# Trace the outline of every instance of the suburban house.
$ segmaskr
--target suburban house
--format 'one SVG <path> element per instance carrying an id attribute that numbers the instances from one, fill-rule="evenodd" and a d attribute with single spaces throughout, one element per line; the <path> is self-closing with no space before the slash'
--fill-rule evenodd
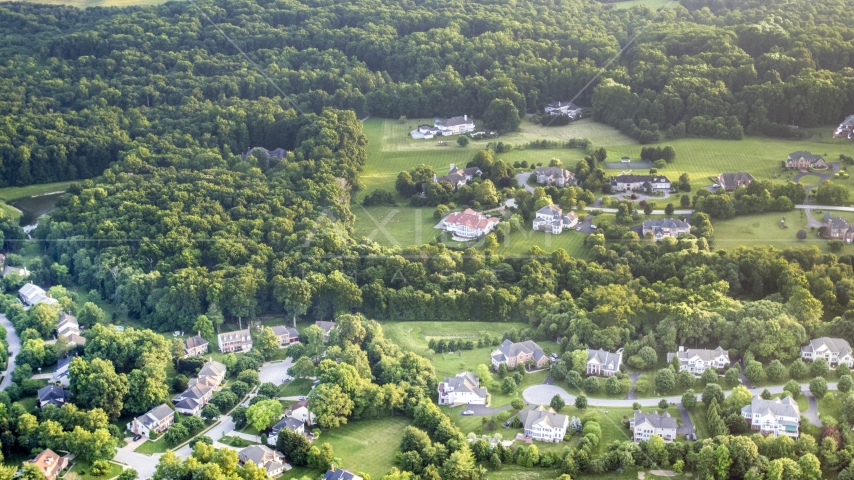
<path id="1" fill-rule="evenodd" d="M 62 386 L 48 385 L 38 390 L 37 395 L 39 403 L 39 407 L 42 408 L 46 405 L 54 405 L 61 408 L 67 401 L 69 394 Z"/>
<path id="2" fill-rule="evenodd" d="M 622 348 L 613 353 L 600 349 L 596 350 L 590 349 L 587 350 L 588 356 L 586 367 L 586 373 L 589 375 L 597 375 L 612 376 L 616 374 L 619 370 L 622 358 Z"/>
<path id="3" fill-rule="evenodd" d="M 308 405 L 308 399 L 305 399 L 298 402 L 290 407 L 290 410 L 286 412 L 286 416 L 303 422 L 308 425 L 314 425 L 315 423 L 314 415 L 310 411 Z"/>
<path id="4" fill-rule="evenodd" d="M 529 340 L 515 343 L 506 338 L 499 347 L 491 353 L 491 360 L 495 368 L 498 368 L 501 363 L 506 364 L 508 368 L 513 368 L 517 365 L 533 361 L 539 369 L 549 363 L 548 357 L 546 356 L 541 347 L 534 342 Z"/>
<path id="5" fill-rule="evenodd" d="M 127 430 L 131 431 L 134 435 L 142 435 L 146 437 L 151 437 L 151 431 L 156 435 L 165 432 L 174 422 L 175 412 L 165 403 L 153 408 L 141 416 L 135 417 L 131 422 L 127 423 Z"/>
<path id="6" fill-rule="evenodd" d="M 482 171 L 477 167 L 457 168 L 455 164 L 450 164 L 449 173 L 448 175 L 440 177 L 434 174 L 433 179 L 433 183 L 447 182 L 451 184 L 455 190 L 460 187 L 472 181 L 475 176 L 479 177 L 482 176 Z"/>
<path id="7" fill-rule="evenodd" d="M 798 151 L 789 154 L 787 159 L 784 163 L 785 168 L 794 168 L 804 170 L 811 168 L 826 169 L 828 165 L 824 158 L 819 155 L 815 155 L 808 151 Z"/>
<path id="8" fill-rule="evenodd" d="M 758 430 L 762 435 L 773 434 L 775 438 L 780 435 L 785 435 L 798 438 L 799 432 L 800 410 L 796 401 L 789 397 L 783 399 L 777 398 L 765 400 L 759 396 L 755 396 L 750 404 L 742 408 L 742 415 L 750 425 L 752 430 Z"/>
<path id="9" fill-rule="evenodd" d="M 578 222 L 578 218 L 574 211 L 570 211 L 565 215 L 557 205 L 552 204 L 543 207 L 537 211 L 533 221 L 533 229 L 543 231 L 550 232 L 553 234 L 559 234 L 565 229 L 574 227 Z"/>
<path id="10" fill-rule="evenodd" d="M 202 385 L 217 389 L 221 383 L 225 380 L 227 368 L 224 364 L 210 360 L 209 362 L 206 362 L 200 370 L 197 376 L 191 379 L 188 383 L 188 387 L 192 387 L 198 385 Z"/>
<path id="11" fill-rule="evenodd" d="M 330 337 L 331 331 L 337 328 L 337 323 L 330 321 L 315 321 L 315 325 L 319 327 L 320 329 L 324 331 L 325 337 L 324 341 L 328 342 Z"/>
<path id="12" fill-rule="evenodd" d="M 571 171 L 557 167 L 541 167 L 534 172 L 537 183 L 550 186 L 563 187 L 577 184 L 577 181 L 574 175 Z"/>
<path id="13" fill-rule="evenodd" d="M 614 191 L 628 191 L 643 190 L 651 192 L 659 191 L 664 192 L 669 192 L 671 188 L 671 181 L 665 176 L 638 175 L 622 174 L 612 178 L 611 182 L 611 186 Z"/>
<path id="14" fill-rule="evenodd" d="M 322 479 L 323 480 L 364 480 L 362 476 L 356 475 L 349 471 L 345 469 L 336 469 L 333 464 L 330 469 L 326 472 Z"/>
<path id="15" fill-rule="evenodd" d="M 448 119 L 435 122 L 434 127 L 439 130 L 440 134 L 444 136 L 451 135 L 457 135 L 474 131 L 475 129 L 475 125 L 472 119 L 469 119 L 467 115 L 463 115 L 449 118 Z"/>
<path id="16" fill-rule="evenodd" d="M 276 445 L 279 433 L 282 429 L 286 429 L 304 436 L 305 433 L 304 428 L 305 423 L 303 421 L 290 417 L 284 417 L 273 427 L 267 438 L 267 444 L 272 446 Z"/>
<path id="17" fill-rule="evenodd" d="M 667 354 L 667 360 L 668 364 L 676 357 L 680 363 L 679 372 L 686 370 L 695 375 L 701 375 L 706 369 L 711 368 L 718 370 L 726 368 L 731 365 L 728 351 L 718 347 L 714 350 L 704 349 L 685 349 L 684 346 L 679 346 L 677 352 L 672 352 Z"/>
<path id="18" fill-rule="evenodd" d="M 288 345 L 299 341 L 299 336 L 297 330 L 294 328 L 283 326 L 275 326 L 270 328 L 278 339 L 280 345 Z"/>
<path id="19" fill-rule="evenodd" d="M 483 214 L 468 208 L 461 212 L 455 212 L 448 215 L 437 227 L 455 236 L 467 239 L 479 238 L 491 232 L 501 220 L 495 217 L 489 217 Z"/>
<path id="20" fill-rule="evenodd" d="M 548 104 L 544 107 L 544 112 L 550 115 L 565 115 L 571 118 L 576 119 L 581 117 L 581 108 L 571 102 L 556 101 Z"/>
<path id="21" fill-rule="evenodd" d="M 662 438 L 665 442 L 672 442 L 676 437 L 676 432 L 678 425 L 676 418 L 672 417 L 666 412 L 659 414 L 656 412 L 644 414 L 638 410 L 630 421 L 630 430 L 634 432 L 633 437 L 633 442 L 639 442 L 643 440 L 649 440 L 653 435 L 657 435 Z"/>
<path id="22" fill-rule="evenodd" d="M 562 442 L 566 433 L 569 424 L 569 420 L 567 416 L 562 414 L 556 413 L 552 408 L 548 408 L 542 405 L 537 406 L 531 405 L 517 413 L 519 419 L 523 425 L 525 436 L 536 440 L 548 442 Z"/>
<path id="23" fill-rule="evenodd" d="M 690 225 L 685 221 L 667 218 L 669 219 L 651 220 L 647 220 L 642 223 L 642 236 L 645 236 L 650 233 L 656 241 L 660 240 L 666 237 L 671 237 L 675 238 L 681 235 L 690 233 Z"/>
<path id="24" fill-rule="evenodd" d="M 240 465 L 242 466 L 249 462 L 253 463 L 258 467 L 265 469 L 268 477 L 272 477 L 281 474 L 285 471 L 290 469 L 290 466 L 286 464 L 282 454 L 263 445 L 252 445 L 243 449 L 238 452 L 238 457 Z"/>
<path id="25" fill-rule="evenodd" d="M 4 278 L 10 274 L 15 273 L 22 277 L 28 277 L 31 272 L 24 267 L 20 267 L 4 266 L 2 270 L 2 277 Z"/>
<path id="26" fill-rule="evenodd" d="M 202 355 L 208 352 L 209 342 L 198 334 L 183 341 L 184 343 L 185 359 L 194 356 Z"/>
<path id="27" fill-rule="evenodd" d="M 226 333 L 218 334 L 218 344 L 220 351 L 224 353 L 233 352 L 243 352 L 251 350 L 252 346 L 252 340 L 249 329 L 245 329 Z"/>
<path id="28" fill-rule="evenodd" d="M 19 289 L 19 297 L 25 305 L 34 306 L 41 303 L 52 304 L 59 303 L 56 299 L 52 298 L 41 288 L 31 282 L 25 285 Z"/>
<path id="29" fill-rule="evenodd" d="M 721 173 L 718 177 L 718 184 L 727 191 L 732 191 L 742 186 L 747 187 L 755 179 L 750 173 L 744 172 L 733 172 L 731 173 Z"/>
<path id="30" fill-rule="evenodd" d="M 187 415 L 191 415 L 200 416 L 201 410 L 210 400 L 214 391 L 214 387 L 197 382 L 195 385 L 191 386 L 185 391 L 175 396 L 172 401 L 177 412 Z"/>
<path id="31" fill-rule="evenodd" d="M 245 161 L 256 149 L 264 152 L 268 160 L 271 158 L 276 158 L 280 161 L 284 159 L 287 153 L 284 149 L 280 148 L 276 148 L 275 150 L 268 150 L 262 147 L 249 147 L 247 152 L 241 155 L 243 161 Z"/>
<path id="32" fill-rule="evenodd" d="M 25 461 L 23 465 L 30 464 L 35 464 L 42 472 L 47 480 L 55 480 L 60 472 L 68 466 L 68 458 L 60 456 L 51 450 L 49 449 L 45 449 L 34 458 L 30 460 Z"/>
<path id="33" fill-rule="evenodd" d="M 75 316 L 74 316 L 64 312 L 61 313 L 57 322 L 57 326 L 56 330 L 58 335 L 61 336 L 69 337 L 73 334 L 79 335 L 80 331 L 79 324 Z"/>
<path id="34" fill-rule="evenodd" d="M 438 388 L 438 405 L 450 405 L 454 406 L 466 404 L 485 405 L 487 400 L 487 389 L 483 387 L 479 387 L 479 378 L 471 372 L 464 372 L 452 377 L 445 377 L 443 382 L 439 383 Z"/>
<path id="35" fill-rule="evenodd" d="M 828 365 L 835 366 L 840 364 L 844 364 L 851 368 L 854 364 L 854 356 L 852 356 L 852 350 L 848 342 L 844 339 L 838 338 L 821 337 L 816 339 L 811 340 L 809 345 L 801 348 L 801 356 L 804 360 L 815 361 L 816 359 L 823 358 L 827 361 Z"/>
<path id="36" fill-rule="evenodd" d="M 839 138 L 851 138 L 852 133 L 854 133 L 854 115 L 850 115 L 846 117 L 834 131 L 833 136 Z"/>
<path id="37" fill-rule="evenodd" d="M 824 236 L 827 238 L 841 240 L 848 244 L 854 241 L 854 225 L 853 225 L 845 219 L 840 217 L 833 217 L 826 220 Z"/>
<path id="38" fill-rule="evenodd" d="M 68 374 L 69 370 L 69 365 L 73 357 L 67 357 L 59 360 L 51 378 L 50 382 L 54 384 L 58 383 L 65 387 L 69 387 L 70 383 Z"/>

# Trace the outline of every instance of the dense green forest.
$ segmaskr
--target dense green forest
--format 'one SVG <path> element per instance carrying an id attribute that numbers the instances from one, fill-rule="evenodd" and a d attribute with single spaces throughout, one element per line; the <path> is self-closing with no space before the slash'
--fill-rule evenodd
<path id="1" fill-rule="evenodd" d="M 645 142 L 686 135 L 738 138 L 745 132 L 788 135 L 787 123 L 805 126 L 833 123 L 854 109 L 854 14 L 846 1 L 685 1 L 658 12 L 643 6 L 622 10 L 595 1 L 367 2 L 222 1 L 201 3 L 201 8 L 246 50 L 252 59 L 305 111 L 318 114 L 325 106 L 383 117 L 482 116 L 493 99 L 510 99 L 521 113 L 537 111 L 548 101 L 574 99 L 580 105 L 592 106 L 596 117 Z M 154 7 L 88 10 L 10 2 L 0 7 L 0 51 L 5 60 L 0 68 L 0 186 L 39 183 L 96 176 L 124 153 L 143 145 L 156 154 L 191 158 L 203 152 L 227 157 L 251 146 L 286 147 L 293 143 L 277 125 L 277 105 L 286 104 L 280 95 L 190 3 L 176 2 Z M 623 56 L 610 62 L 626 46 Z"/>

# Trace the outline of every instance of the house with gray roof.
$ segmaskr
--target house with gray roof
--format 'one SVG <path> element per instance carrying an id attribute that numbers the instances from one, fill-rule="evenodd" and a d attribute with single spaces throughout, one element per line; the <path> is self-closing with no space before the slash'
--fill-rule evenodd
<path id="1" fill-rule="evenodd" d="M 252 339 L 249 329 L 245 329 L 236 331 L 224 333 L 220 333 L 218 336 L 218 344 L 220 351 L 224 353 L 235 352 L 246 352 L 252 349 Z"/>
<path id="2" fill-rule="evenodd" d="M 854 239 L 854 224 L 852 224 L 846 219 L 839 217 L 832 217 L 832 218 L 825 220 L 825 228 L 824 237 L 831 239 L 841 240 L 847 243 L 851 243 Z"/>
<path id="3" fill-rule="evenodd" d="M 193 356 L 202 355 L 208 352 L 209 342 L 203 338 L 199 333 L 197 335 L 184 340 L 185 359 Z"/>
<path id="4" fill-rule="evenodd" d="M 811 340 L 809 345 L 802 347 L 801 352 L 801 358 L 807 361 L 814 361 L 820 358 L 824 358 L 830 366 L 836 366 L 840 364 L 844 364 L 851 368 L 854 364 L 854 355 L 848 341 L 840 338 L 821 337 L 816 339 Z"/>
<path id="5" fill-rule="evenodd" d="M 475 129 L 475 125 L 472 118 L 471 119 L 466 115 L 449 118 L 445 120 L 435 121 L 434 126 L 442 136 L 453 135 L 457 135 L 474 131 Z"/>
<path id="6" fill-rule="evenodd" d="M 515 342 L 505 339 L 501 345 L 491 353 L 491 360 L 496 370 L 501 363 L 506 364 L 508 368 L 513 368 L 519 364 L 525 364 L 529 361 L 533 361 L 539 369 L 549 363 L 549 361 L 542 348 L 533 341 Z"/>
<path id="7" fill-rule="evenodd" d="M 671 187 L 671 181 L 665 176 L 638 175 L 626 174 L 622 174 L 612 178 L 610 183 L 613 191 L 630 191 L 643 190 L 649 192 L 653 192 L 660 191 L 665 193 L 670 191 Z"/>
<path id="8" fill-rule="evenodd" d="M 729 367 L 731 362 L 729 356 L 728 351 L 721 348 L 720 346 L 713 350 L 705 349 L 687 349 L 683 346 L 679 346 L 677 352 L 671 352 L 667 354 L 667 359 L 668 365 L 675 357 L 679 362 L 679 368 L 680 372 L 686 370 L 695 375 L 701 375 L 706 369 L 711 368 L 719 370 Z"/>
<path id="9" fill-rule="evenodd" d="M 320 320 L 315 322 L 315 325 L 319 327 L 320 329 L 324 331 L 325 337 L 324 341 L 328 342 L 330 335 L 333 330 L 337 328 L 337 324 L 332 321 L 324 321 Z"/>
<path id="10" fill-rule="evenodd" d="M 151 437 L 151 431 L 157 435 L 167 430 L 174 423 L 175 411 L 165 403 L 153 408 L 141 416 L 134 418 L 131 422 L 127 423 L 127 429 L 135 435 L 143 435 L 146 437 Z"/>
<path id="11" fill-rule="evenodd" d="M 563 210 L 556 205 L 552 204 L 543 207 L 537 211 L 533 220 L 533 229 L 557 234 L 561 233 L 565 229 L 573 228 L 578 222 L 578 218 L 574 211 L 570 211 L 565 214 L 561 211 Z"/>
<path id="12" fill-rule="evenodd" d="M 276 336 L 281 346 L 282 345 L 288 345 L 296 342 L 299 340 L 298 333 L 295 328 L 290 328 L 286 326 L 280 325 L 271 327 L 271 329 Z"/>
<path id="13" fill-rule="evenodd" d="M 793 168 L 805 170 L 806 169 L 813 168 L 824 169 L 828 167 L 827 163 L 821 155 L 815 155 L 808 151 L 798 151 L 789 154 L 787 159 L 784 163 L 784 168 Z"/>
<path id="14" fill-rule="evenodd" d="M 542 405 L 537 406 L 531 405 L 520 411 L 517 415 L 523 426 L 525 436 L 536 440 L 548 442 L 560 442 L 564 440 L 569 423 L 568 417 Z"/>
<path id="15" fill-rule="evenodd" d="M 295 418 L 289 417 L 284 417 L 273 427 L 267 438 L 268 445 L 275 446 L 278 438 L 279 432 L 284 429 L 303 435 L 305 434 L 304 425 L 305 427 L 305 422 Z"/>
<path id="16" fill-rule="evenodd" d="M 797 402 L 790 397 L 765 400 L 759 396 L 755 396 L 750 404 L 742 408 L 742 415 L 750 425 L 752 430 L 757 430 L 764 435 L 772 434 L 775 438 L 780 435 L 785 435 L 796 438 L 799 436 L 800 411 Z"/>
<path id="17" fill-rule="evenodd" d="M 582 113 L 581 108 L 572 102 L 555 101 L 548 104 L 544 107 L 544 112 L 550 115 L 566 115 L 573 119 L 580 118 Z"/>
<path id="18" fill-rule="evenodd" d="M 649 440 L 652 436 L 657 435 L 662 438 L 665 442 L 672 442 L 676 437 L 676 432 L 678 425 L 676 418 L 672 417 L 666 412 L 660 414 L 656 411 L 645 414 L 638 410 L 632 419 L 630 419 L 630 430 L 634 432 L 633 439 L 634 442 L 639 442 L 643 440 Z"/>
<path id="19" fill-rule="evenodd" d="M 452 377 L 445 377 L 443 382 L 439 383 L 438 388 L 438 405 L 452 405 L 452 406 L 473 404 L 478 405 L 486 405 L 488 394 L 486 388 L 480 387 L 479 378 L 471 372 L 464 372 Z"/>
<path id="20" fill-rule="evenodd" d="M 13 273 L 17 274 L 22 277 L 27 277 L 30 275 L 30 271 L 25 268 L 27 267 L 22 267 L 4 266 L 2 270 L 2 277 L 4 278 L 8 275 Z"/>
<path id="21" fill-rule="evenodd" d="M 58 301 L 48 295 L 46 291 L 31 282 L 30 282 L 19 289 L 19 297 L 24 304 L 30 306 L 34 306 L 41 303 L 52 304 L 58 303 Z"/>
<path id="22" fill-rule="evenodd" d="M 61 408 L 68 400 L 69 394 L 62 386 L 49 385 L 38 390 L 37 396 L 39 403 L 39 407 L 42 408 L 46 405 L 54 405 Z"/>
<path id="23" fill-rule="evenodd" d="M 348 470 L 344 469 L 337 469 L 333 464 L 325 474 L 321 480 L 365 480 L 361 476 L 354 474 Z"/>
<path id="24" fill-rule="evenodd" d="M 210 401 L 214 391 L 214 387 L 203 383 L 197 380 L 194 385 L 189 386 L 187 390 L 175 396 L 172 400 L 176 410 L 181 414 L 200 416 L 201 409 Z"/>
<path id="25" fill-rule="evenodd" d="M 455 164 L 450 164 L 449 174 L 438 178 L 436 174 L 433 175 L 433 183 L 447 182 L 451 184 L 455 190 L 460 187 L 463 186 L 472 181 L 475 176 L 479 177 L 482 176 L 482 171 L 477 167 L 457 168 Z"/>
<path id="26" fill-rule="evenodd" d="M 550 186 L 564 187 L 578 184 L 574 175 L 571 171 L 558 167 L 541 167 L 534 172 L 537 183 Z"/>
<path id="27" fill-rule="evenodd" d="M 252 445 L 239 451 L 238 456 L 241 467 L 249 462 L 253 463 L 258 467 L 265 469 L 269 478 L 278 475 L 292 468 L 285 461 L 284 455 L 263 445 Z"/>
<path id="28" fill-rule="evenodd" d="M 657 241 L 667 237 L 671 237 L 676 238 L 681 235 L 690 233 L 690 223 L 681 220 L 666 218 L 668 219 L 648 220 L 644 221 L 642 225 L 642 236 L 649 234 Z"/>
<path id="29" fill-rule="evenodd" d="M 71 361 L 74 357 L 67 357 L 59 360 L 56 367 L 53 372 L 50 382 L 55 384 L 58 383 L 67 388 L 70 384 L 69 373 L 69 366 Z"/>
<path id="30" fill-rule="evenodd" d="M 600 349 L 588 349 L 588 358 L 586 366 L 586 371 L 587 375 L 595 375 L 612 376 L 616 374 L 619 370 L 622 359 L 622 354 L 623 350 L 622 348 L 613 353 Z"/>
<path id="31" fill-rule="evenodd" d="M 732 173 L 721 173 L 718 177 L 718 184 L 727 191 L 732 191 L 740 187 L 746 187 L 755 180 L 751 174 L 746 172 L 734 172 Z"/>

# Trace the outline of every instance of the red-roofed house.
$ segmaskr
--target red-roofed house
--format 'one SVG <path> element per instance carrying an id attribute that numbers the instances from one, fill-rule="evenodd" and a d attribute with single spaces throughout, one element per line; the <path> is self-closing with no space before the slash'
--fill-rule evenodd
<path id="1" fill-rule="evenodd" d="M 23 463 L 29 463 L 34 464 L 44 473 L 46 480 L 54 480 L 61 471 L 67 467 L 68 463 L 68 459 L 65 457 L 61 457 L 50 449 L 46 449 L 40 453 L 34 458 Z"/>
<path id="2" fill-rule="evenodd" d="M 462 212 L 454 212 L 447 216 L 440 225 L 440 227 L 456 236 L 467 238 L 476 238 L 485 235 L 493 230 L 500 221 L 500 218 L 490 217 L 471 209 L 467 209 Z"/>

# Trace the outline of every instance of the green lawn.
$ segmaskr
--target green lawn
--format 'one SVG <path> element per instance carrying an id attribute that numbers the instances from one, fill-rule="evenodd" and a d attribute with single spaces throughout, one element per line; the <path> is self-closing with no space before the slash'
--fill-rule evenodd
<path id="1" fill-rule="evenodd" d="M 702 402 L 698 402 L 695 408 L 688 410 L 689 416 L 695 428 L 698 440 L 710 438 L 707 419 L 707 407 Z"/>
<path id="2" fill-rule="evenodd" d="M 291 381 L 283 383 L 280 387 L 279 392 L 281 397 L 298 396 L 306 396 L 310 391 L 313 380 L 300 378 L 302 379 L 295 379 Z"/>
<path id="3" fill-rule="evenodd" d="M 236 436 L 225 436 L 218 440 L 219 442 L 233 447 L 239 448 L 243 448 L 251 445 L 255 445 L 255 443 Z"/>
<path id="4" fill-rule="evenodd" d="M 145 442 L 135 449 L 135 452 L 143 454 L 150 455 L 157 453 L 163 453 L 175 446 L 166 442 L 165 435 L 161 435 L 156 441 L 149 440 Z"/>
<path id="5" fill-rule="evenodd" d="M 323 431 L 319 439 L 314 442 L 318 447 L 324 443 L 329 443 L 333 448 L 336 457 L 342 458 L 343 463 L 340 468 L 346 468 L 356 472 L 366 472 L 373 478 L 380 478 L 394 466 L 394 454 L 398 452 L 404 428 L 410 424 L 410 420 L 403 416 L 377 418 L 376 419 L 353 421 L 339 428 Z"/>
<path id="6" fill-rule="evenodd" d="M 119 475 L 122 471 L 122 467 L 116 463 L 110 462 L 110 471 L 106 477 L 96 477 L 91 474 L 91 464 L 77 459 L 72 461 L 74 464 L 73 468 L 69 471 L 78 474 L 80 480 L 100 480 L 113 478 Z"/>
<path id="7" fill-rule="evenodd" d="M 830 252 L 827 241 L 817 238 L 816 234 L 808 230 L 808 238 L 802 241 L 796 238 L 796 232 L 803 227 L 806 221 L 805 214 L 800 209 L 792 211 L 740 216 L 730 219 L 713 221 L 714 235 L 714 246 L 719 249 L 726 249 L 731 250 L 739 246 L 745 246 L 752 247 L 769 245 L 781 249 L 789 247 L 807 247 L 816 246 L 825 253 Z M 854 248 L 846 245 L 841 253 L 849 253 L 854 252 Z M 779 223 L 780 219 L 785 219 L 785 223 L 789 228 L 780 228 Z M 822 214 L 813 214 L 820 219 Z"/>
<path id="8" fill-rule="evenodd" d="M 38 184 L 20 187 L 10 187 L 0 188 L 0 200 L 8 202 L 22 198 L 64 191 L 75 181 L 60 182 L 43 184 Z M 75 2 L 60 2 L 40 1 L 39 3 L 44 3 L 69 4 Z"/>

